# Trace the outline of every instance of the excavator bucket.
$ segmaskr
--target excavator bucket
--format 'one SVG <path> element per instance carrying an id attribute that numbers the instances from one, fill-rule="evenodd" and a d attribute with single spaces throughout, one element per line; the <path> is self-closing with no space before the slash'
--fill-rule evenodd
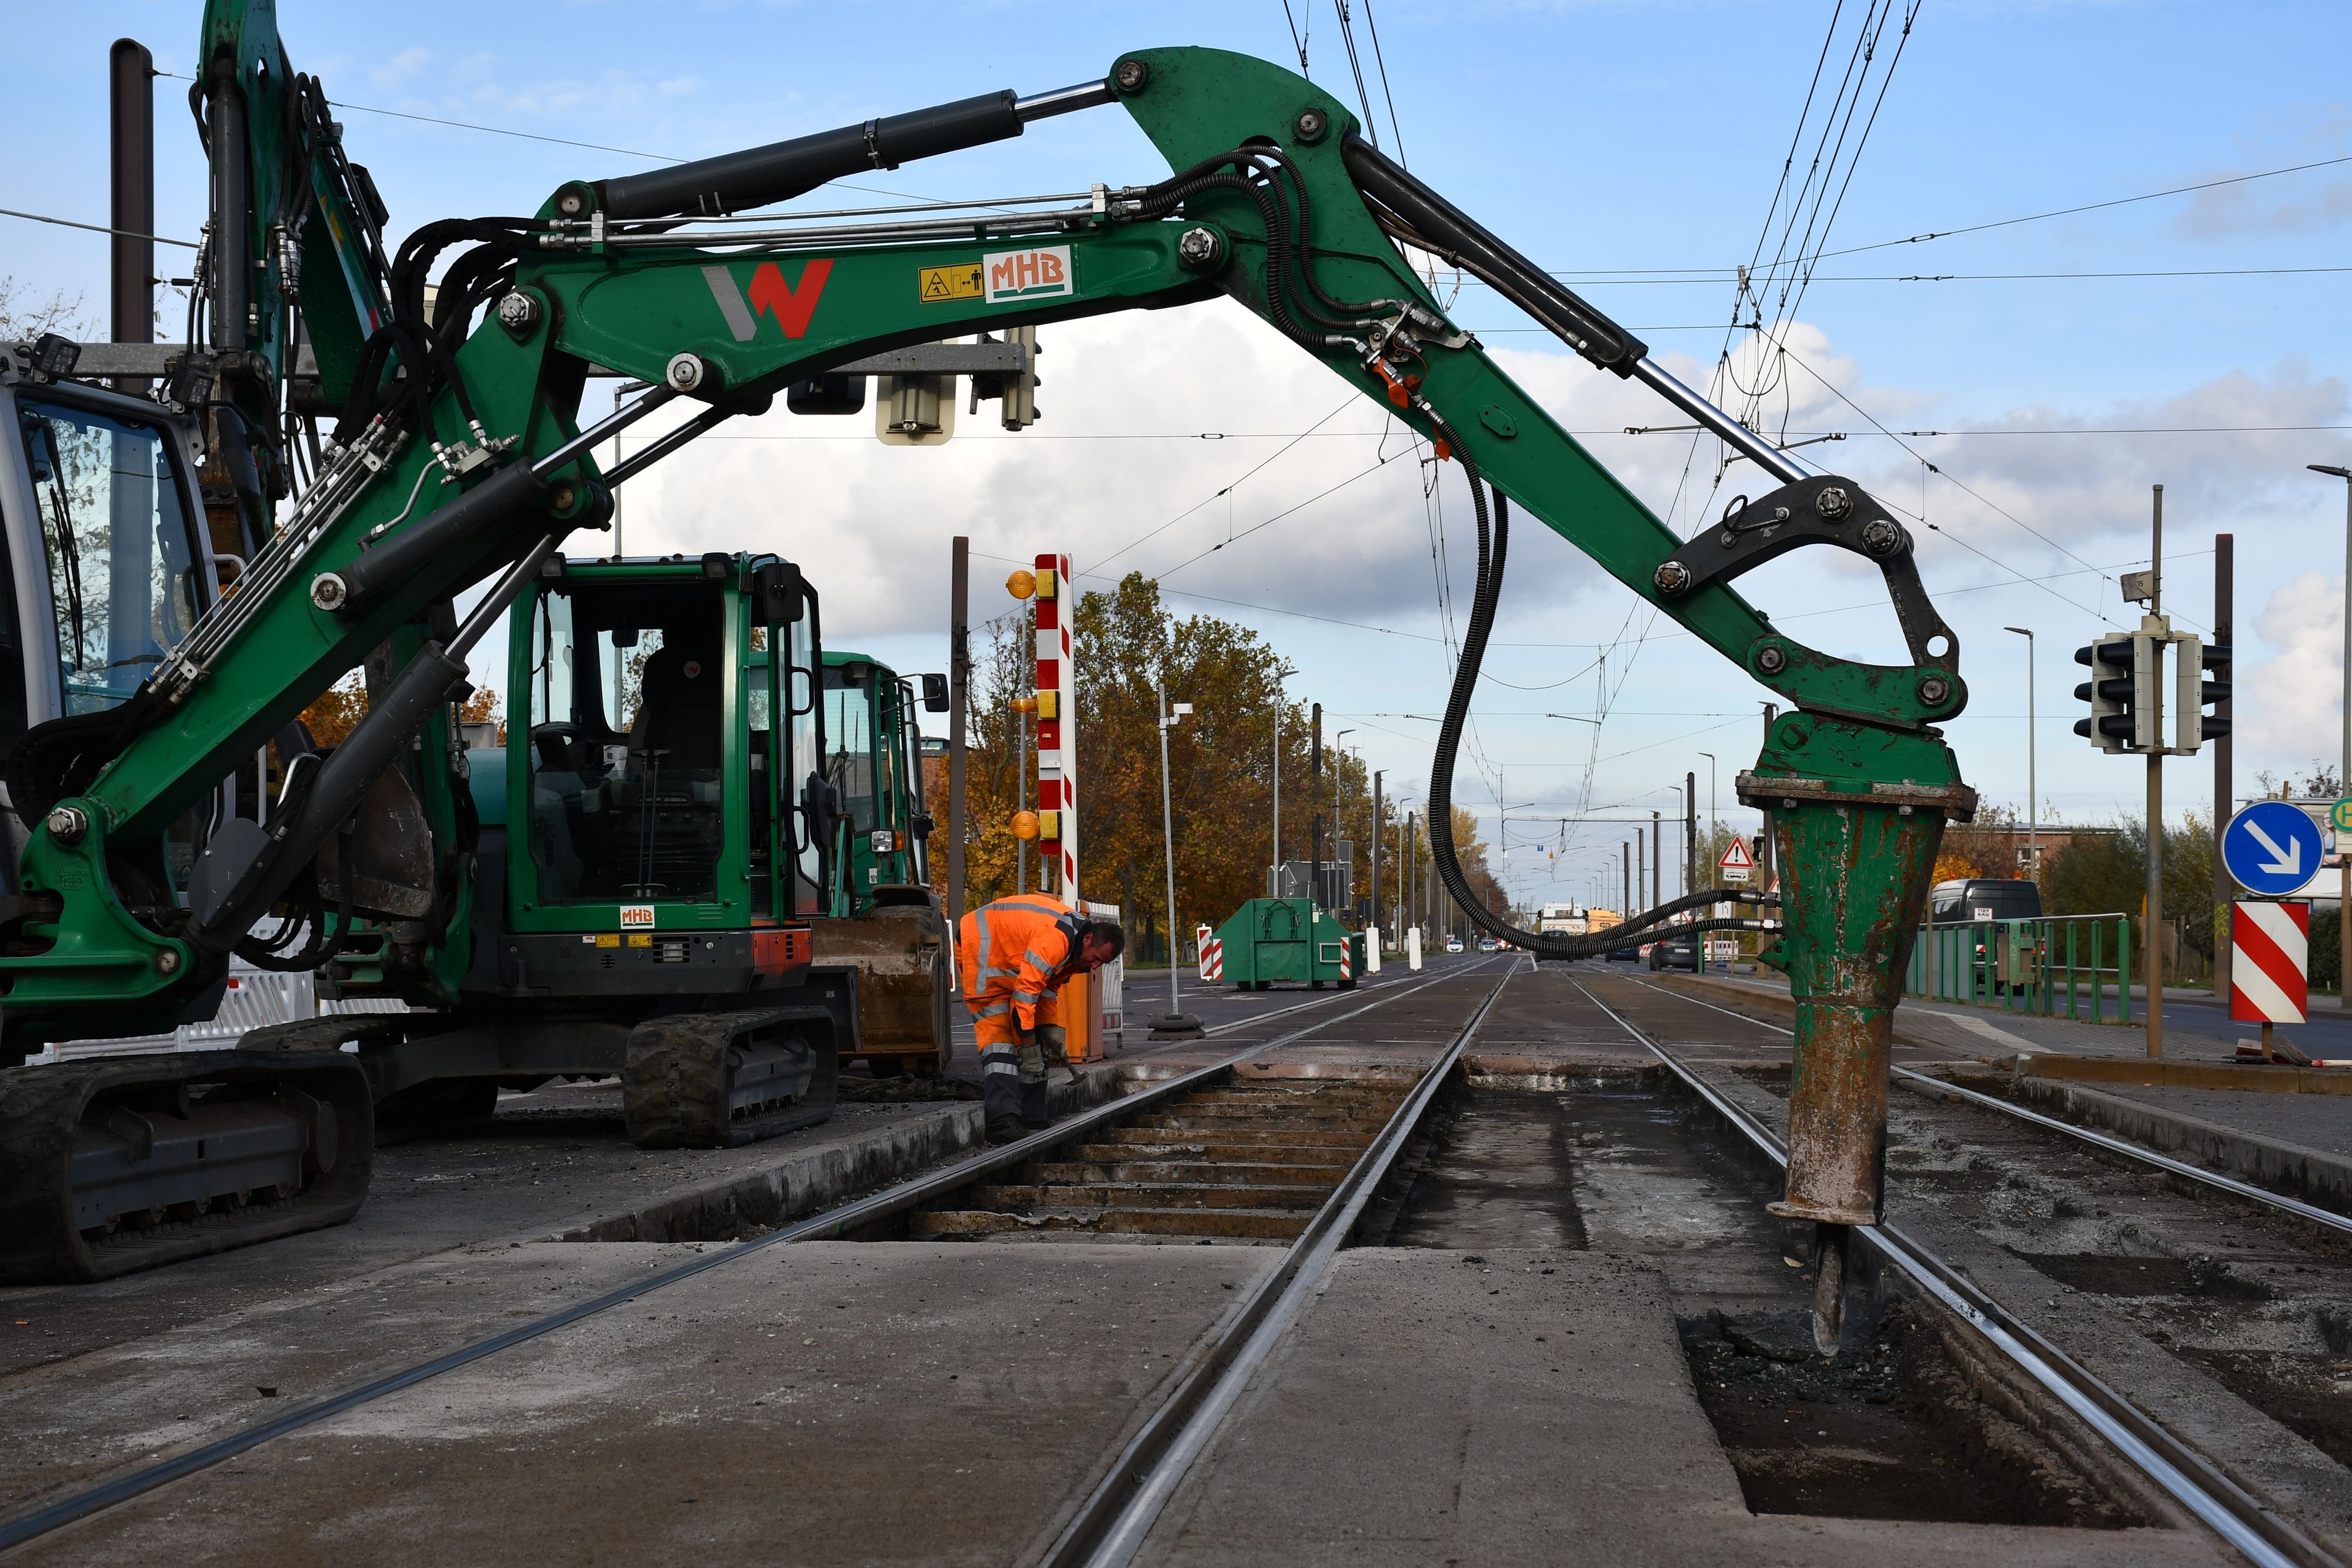
<path id="1" fill-rule="evenodd" d="M 850 918 L 820 918 L 814 921 L 814 974 L 847 971 L 856 978 L 858 1027 L 856 1050 L 843 1052 L 843 1061 L 866 1060 L 878 1077 L 908 1072 L 928 1076 L 944 1071 L 951 1053 L 949 1004 L 952 983 L 942 918 L 927 903 L 877 905 L 869 915 Z"/>

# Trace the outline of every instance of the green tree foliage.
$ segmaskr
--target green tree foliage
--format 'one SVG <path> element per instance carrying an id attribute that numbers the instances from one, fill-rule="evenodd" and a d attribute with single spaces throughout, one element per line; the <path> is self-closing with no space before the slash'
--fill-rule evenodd
<path id="1" fill-rule="evenodd" d="M 2081 836 L 2049 860 L 2043 881 L 2044 908 L 2051 915 L 2127 914 L 2135 918 L 2134 943 L 2144 950 L 2147 834 L 2144 818 L 2125 817 L 2116 832 Z M 2166 919 L 2179 922 L 2183 943 L 2209 962 L 2214 951 L 2213 835 L 2210 819 L 2193 810 L 2164 830 L 2163 898 Z"/>

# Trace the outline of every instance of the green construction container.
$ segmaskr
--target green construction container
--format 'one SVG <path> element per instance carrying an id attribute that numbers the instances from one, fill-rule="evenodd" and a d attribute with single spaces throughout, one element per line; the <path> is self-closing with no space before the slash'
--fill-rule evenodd
<path id="1" fill-rule="evenodd" d="M 1327 981 L 1351 989 L 1365 968 L 1364 935 L 1348 931 L 1334 915 L 1306 898 L 1255 898 L 1244 903 L 1215 933 L 1216 952 L 1202 956 L 1202 980 L 1231 983 L 1240 989 L 1263 989 L 1278 981 L 1318 988 Z"/>

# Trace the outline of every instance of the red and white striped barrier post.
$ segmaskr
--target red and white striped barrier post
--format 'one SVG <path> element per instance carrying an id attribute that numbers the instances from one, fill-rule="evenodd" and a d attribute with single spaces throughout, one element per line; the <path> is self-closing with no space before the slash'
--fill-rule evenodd
<path id="1" fill-rule="evenodd" d="M 1053 858 L 1058 869 L 1058 894 L 1075 908 L 1079 901 L 1077 779 L 1077 755 L 1072 634 L 1076 605 L 1069 597 L 1070 559 L 1066 555 L 1042 553 L 1035 558 L 1035 666 L 1037 776 L 1036 783 L 1040 858 Z"/>
<path id="2" fill-rule="evenodd" d="M 1222 943 L 1212 927 L 1203 925 L 1196 927 L 1196 948 L 1198 956 L 1200 978 L 1204 983 L 1220 983 L 1222 979 Z"/>
<path id="3" fill-rule="evenodd" d="M 2311 906 L 2305 902 L 2237 902 L 2231 908 L 2231 1019 L 2262 1024 L 2262 1051 L 2266 1059 L 2274 1054 L 2272 1035 L 2274 1024 L 2306 1022 L 2308 1000 L 2308 937 Z"/>

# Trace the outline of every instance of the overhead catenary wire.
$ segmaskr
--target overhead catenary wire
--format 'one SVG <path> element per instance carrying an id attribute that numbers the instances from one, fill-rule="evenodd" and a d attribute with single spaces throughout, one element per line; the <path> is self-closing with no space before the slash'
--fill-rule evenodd
<path id="1" fill-rule="evenodd" d="M 1199 511 L 1217 499 L 1228 497 L 1243 484 L 1263 471 L 1287 453 L 1299 443 L 1316 434 L 1334 418 L 1360 402 L 1360 396 L 1351 391 L 1346 398 L 1308 429 L 1291 437 L 1286 444 L 1209 497 L 1104 557 L 1097 565 L 1105 565 Z"/>
<path id="2" fill-rule="evenodd" d="M 1348 0 L 1332 0 L 1343 44 L 1358 94 L 1363 124 L 1369 138 L 1376 148 L 1381 145 L 1376 121 L 1371 110 L 1358 49 L 1353 37 Z"/>
<path id="3" fill-rule="evenodd" d="M 1401 166 L 1409 167 L 1400 125 L 1397 118 L 1392 92 L 1386 69 L 1371 0 L 1363 0 L 1365 19 L 1374 53 L 1377 71 L 1380 78 L 1390 117 L 1397 160 Z"/>

